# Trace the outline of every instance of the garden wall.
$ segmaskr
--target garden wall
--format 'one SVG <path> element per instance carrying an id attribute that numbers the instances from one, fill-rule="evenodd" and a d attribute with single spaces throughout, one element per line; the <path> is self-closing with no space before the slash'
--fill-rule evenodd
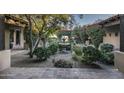
<path id="1" fill-rule="evenodd" d="M 114 63 L 116 68 L 120 71 L 123 72 L 124 72 L 124 52 L 116 51 L 114 53 L 115 57 L 114 62 L 116 63 Z"/>
<path id="2" fill-rule="evenodd" d="M 0 51 L 0 71 L 1 71 L 10 67 L 10 63 L 11 59 L 10 61 L 11 57 L 10 50 L 4 50 Z"/>

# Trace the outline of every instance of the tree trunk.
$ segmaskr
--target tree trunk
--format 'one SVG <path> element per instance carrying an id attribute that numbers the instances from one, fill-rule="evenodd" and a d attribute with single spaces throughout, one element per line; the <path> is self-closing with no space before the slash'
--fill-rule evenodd
<path id="1" fill-rule="evenodd" d="M 44 38 L 42 38 L 43 46 L 44 49 L 46 46 L 46 39 Z"/>
<path id="2" fill-rule="evenodd" d="M 37 41 L 36 41 L 32 51 L 33 53 L 34 51 L 37 47 L 41 39 L 38 37 Z"/>
<path id="3" fill-rule="evenodd" d="M 32 23 L 30 18 L 29 22 L 30 28 L 29 32 L 30 30 L 30 58 L 33 58 L 33 54 L 32 47 L 33 49 L 32 38 Z"/>
<path id="4" fill-rule="evenodd" d="M 32 27 L 31 16 L 30 15 L 26 15 L 26 17 L 29 23 L 29 33 L 30 31 L 29 35 L 29 39 L 30 39 L 29 43 L 30 55 L 29 53 L 30 58 L 33 58 L 33 54 L 32 50 L 33 46 L 32 39 Z"/>

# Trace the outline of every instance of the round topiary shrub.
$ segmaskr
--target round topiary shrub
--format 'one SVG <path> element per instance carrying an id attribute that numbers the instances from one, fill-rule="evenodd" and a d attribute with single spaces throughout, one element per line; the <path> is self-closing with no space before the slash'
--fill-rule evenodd
<path id="1" fill-rule="evenodd" d="M 105 43 L 107 44 L 101 44 L 99 48 L 101 50 L 99 51 L 106 52 L 112 52 L 114 47 L 112 44 L 111 44 Z"/>
<path id="2" fill-rule="evenodd" d="M 44 48 L 40 47 L 41 48 L 37 48 L 35 49 L 33 54 L 37 56 L 37 58 L 41 61 L 45 61 L 49 56 L 47 49 L 48 48 Z"/>
<path id="3" fill-rule="evenodd" d="M 101 52 L 101 56 L 100 61 L 107 64 L 114 64 L 114 54 L 111 52 L 106 52 L 108 53 Z"/>
<path id="4" fill-rule="evenodd" d="M 114 64 L 114 55 L 112 51 L 113 51 L 114 47 L 112 44 L 105 43 L 107 44 L 101 44 L 99 48 L 101 53 L 100 61 L 107 64 Z"/>
<path id="5" fill-rule="evenodd" d="M 83 53 L 82 58 L 82 62 L 86 64 L 92 64 L 94 62 L 98 61 L 100 57 L 100 51 L 94 47 L 92 46 L 85 46 L 87 47 L 83 47 L 83 52 L 82 50 Z"/>
<path id="6" fill-rule="evenodd" d="M 53 55 L 57 52 L 58 48 L 58 45 L 56 44 L 52 44 L 47 48 L 51 51 L 51 55 Z"/>

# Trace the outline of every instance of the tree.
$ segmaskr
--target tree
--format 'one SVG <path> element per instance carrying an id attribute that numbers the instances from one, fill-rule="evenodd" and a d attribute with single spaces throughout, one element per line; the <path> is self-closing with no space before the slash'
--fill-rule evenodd
<path id="1" fill-rule="evenodd" d="M 99 47 L 100 43 L 102 43 L 103 39 L 103 37 L 105 34 L 104 30 L 99 26 L 95 26 L 95 25 L 87 29 L 87 33 L 90 38 L 93 45 L 97 48 Z"/>
<path id="2" fill-rule="evenodd" d="M 76 35 L 80 41 L 80 43 L 86 44 L 85 43 L 87 39 L 88 41 L 88 36 L 85 30 L 80 26 L 76 26 L 73 31 L 73 35 Z"/>
<path id="3" fill-rule="evenodd" d="M 21 15 L 16 15 L 19 16 L 21 18 L 26 19 L 28 23 L 27 27 L 28 31 L 27 30 L 28 36 L 25 37 L 29 37 L 29 42 L 28 40 L 29 44 L 30 52 L 30 57 L 33 57 L 33 52 L 38 45 L 40 41 L 40 39 L 43 43 L 43 47 L 45 47 L 45 45 L 46 41 L 49 36 L 54 34 L 58 31 L 63 27 L 67 26 L 68 27 L 72 27 L 75 22 L 74 17 L 73 15 L 67 14 L 25 14 Z M 37 36 L 37 39 L 33 47 L 33 39 L 32 39 L 34 35 L 33 34 L 33 33 L 37 33 L 35 35 L 36 38 Z M 79 15 L 80 18 L 83 16 Z"/>
<path id="4" fill-rule="evenodd" d="M 33 53 L 32 46 L 33 48 L 32 37 L 32 28 L 31 15 L 25 15 L 25 16 L 27 19 L 29 23 L 29 43 L 30 53 L 29 54 L 31 58 L 33 57 Z"/>
<path id="5" fill-rule="evenodd" d="M 40 40 L 42 40 L 43 44 L 43 47 L 45 47 L 46 40 L 49 36 L 54 34 L 59 30 L 60 30 L 62 26 L 69 25 L 73 24 L 72 16 L 71 15 L 67 15 L 66 13 L 66 15 L 62 14 L 51 14 L 47 15 L 36 15 L 32 17 L 33 23 L 34 21 L 35 26 L 39 32 L 38 38 L 36 43 L 35 44 L 34 50 L 36 48 Z"/>
<path id="6" fill-rule="evenodd" d="M 28 30 L 24 32 L 25 35 L 24 35 L 24 38 L 26 36 L 26 39 L 28 41 L 29 47 L 30 48 L 30 53 L 29 53 L 31 58 L 33 57 L 33 54 L 32 54 L 33 52 L 32 51 L 33 44 L 32 44 L 32 30 L 33 30 L 33 26 L 32 25 L 31 15 L 30 14 L 21 14 L 21 15 L 20 14 L 7 14 L 9 16 L 13 17 L 13 18 L 16 18 L 16 20 L 20 21 L 20 22 L 22 21 L 23 23 L 22 24 L 25 24 L 25 30 Z M 28 34 L 28 36 L 26 36 Z M 23 21 L 22 20 L 23 20 Z M 26 21 L 25 20 L 26 20 Z"/>

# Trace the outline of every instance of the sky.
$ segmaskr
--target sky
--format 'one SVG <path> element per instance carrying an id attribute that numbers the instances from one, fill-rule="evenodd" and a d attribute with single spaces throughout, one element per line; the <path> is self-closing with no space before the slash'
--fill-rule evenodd
<path id="1" fill-rule="evenodd" d="M 78 15 L 75 15 L 75 18 L 78 24 L 82 26 L 87 24 L 91 24 L 95 22 L 96 20 L 101 19 L 103 20 L 112 16 L 114 15 L 112 14 L 84 14 L 82 19 L 79 18 Z"/>

